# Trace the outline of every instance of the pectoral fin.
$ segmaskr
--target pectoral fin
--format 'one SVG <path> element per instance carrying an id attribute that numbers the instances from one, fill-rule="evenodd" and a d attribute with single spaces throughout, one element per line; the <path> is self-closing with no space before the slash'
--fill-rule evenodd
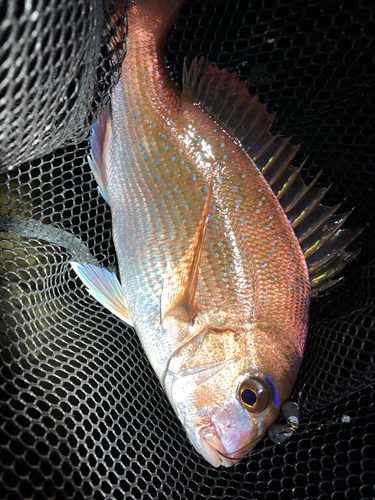
<path id="1" fill-rule="evenodd" d="M 90 294 L 104 306 L 119 318 L 131 326 L 134 326 L 126 309 L 122 288 L 116 276 L 112 273 L 103 268 L 100 268 L 90 264 L 85 264 L 74 262 L 70 263 L 76 273 L 87 287 Z"/>
<path id="2" fill-rule="evenodd" d="M 212 191 L 213 177 L 213 170 L 212 172 L 208 192 L 201 220 L 195 234 L 192 244 L 177 266 L 173 268 L 169 262 L 164 277 L 163 290 L 161 300 L 161 319 L 163 320 L 167 312 L 170 312 L 173 308 L 182 306 L 185 309 L 190 322 L 192 320 L 194 311 L 194 300 L 198 279 L 199 269 L 207 219 L 209 210 Z"/>

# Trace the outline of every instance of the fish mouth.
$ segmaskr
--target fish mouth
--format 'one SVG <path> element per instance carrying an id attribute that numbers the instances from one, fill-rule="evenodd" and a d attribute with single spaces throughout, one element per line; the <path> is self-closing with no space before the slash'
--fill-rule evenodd
<path id="1" fill-rule="evenodd" d="M 242 458 L 230 458 L 226 450 L 216 432 L 210 424 L 201 429 L 199 435 L 200 438 L 201 452 L 204 457 L 209 463 L 215 467 L 223 466 L 226 467 L 231 467 L 238 463 Z"/>

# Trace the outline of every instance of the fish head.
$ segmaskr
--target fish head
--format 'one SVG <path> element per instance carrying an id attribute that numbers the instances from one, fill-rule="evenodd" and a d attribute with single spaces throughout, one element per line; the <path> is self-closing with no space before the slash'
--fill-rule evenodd
<path id="1" fill-rule="evenodd" d="M 251 350 L 244 340 L 244 332 L 224 331 L 220 332 L 206 329 L 202 334 L 198 335 L 176 351 L 169 364 L 169 368 L 165 378 L 165 390 L 192 443 L 199 453 L 216 468 L 221 465 L 230 467 L 246 456 L 262 437 L 279 414 L 282 403 L 288 398 L 293 387 L 298 370 L 292 376 L 291 363 L 286 360 L 282 349 L 278 359 L 271 359 L 268 343 L 254 342 L 257 333 L 262 339 L 262 332 L 253 331 Z"/>

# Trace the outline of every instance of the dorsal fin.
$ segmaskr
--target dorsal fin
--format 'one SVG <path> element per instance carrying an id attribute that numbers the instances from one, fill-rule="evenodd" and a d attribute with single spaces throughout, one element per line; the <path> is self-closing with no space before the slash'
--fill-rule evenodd
<path id="1" fill-rule="evenodd" d="M 249 156 L 262 173 L 282 206 L 295 232 L 307 260 L 311 281 L 312 296 L 337 283 L 331 278 L 356 256 L 358 252 L 353 254 L 343 253 L 344 248 L 360 234 L 361 230 L 347 230 L 344 238 L 334 238 L 348 214 L 336 216 L 334 214 L 340 205 L 333 207 L 326 207 L 319 204 L 329 188 L 313 188 L 321 172 L 307 187 L 300 175 L 303 165 L 296 169 L 291 164 L 300 146 L 291 144 L 290 138 L 280 137 L 280 133 L 272 135 L 269 129 L 276 118 L 267 111 L 266 105 L 259 102 L 258 96 L 252 97 L 249 93 L 247 84 L 239 79 L 238 73 L 220 69 L 215 65 L 207 62 L 202 58 L 194 59 L 189 70 L 185 59 L 183 77 L 183 92 L 190 94 L 196 103 L 208 113 L 223 124 L 239 141 Z M 319 259 L 312 259 L 313 254 L 319 251 Z M 330 272 L 323 272 L 327 265 Z M 331 238 L 335 241 L 334 250 L 332 245 Z M 332 251 L 336 257 L 332 262 Z"/>

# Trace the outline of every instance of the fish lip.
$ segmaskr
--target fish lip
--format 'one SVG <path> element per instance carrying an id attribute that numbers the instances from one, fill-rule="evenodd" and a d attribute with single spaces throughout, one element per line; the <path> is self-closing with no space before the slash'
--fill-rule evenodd
<path id="1" fill-rule="evenodd" d="M 234 459 L 229 458 L 228 454 L 219 437 L 213 425 L 209 424 L 201 428 L 199 432 L 199 435 L 201 447 L 201 452 L 205 459 L 215 467 L 223 466 L 226 467 L 231 467 L 237 464 L 242 458 L 238 458 Z"/>

